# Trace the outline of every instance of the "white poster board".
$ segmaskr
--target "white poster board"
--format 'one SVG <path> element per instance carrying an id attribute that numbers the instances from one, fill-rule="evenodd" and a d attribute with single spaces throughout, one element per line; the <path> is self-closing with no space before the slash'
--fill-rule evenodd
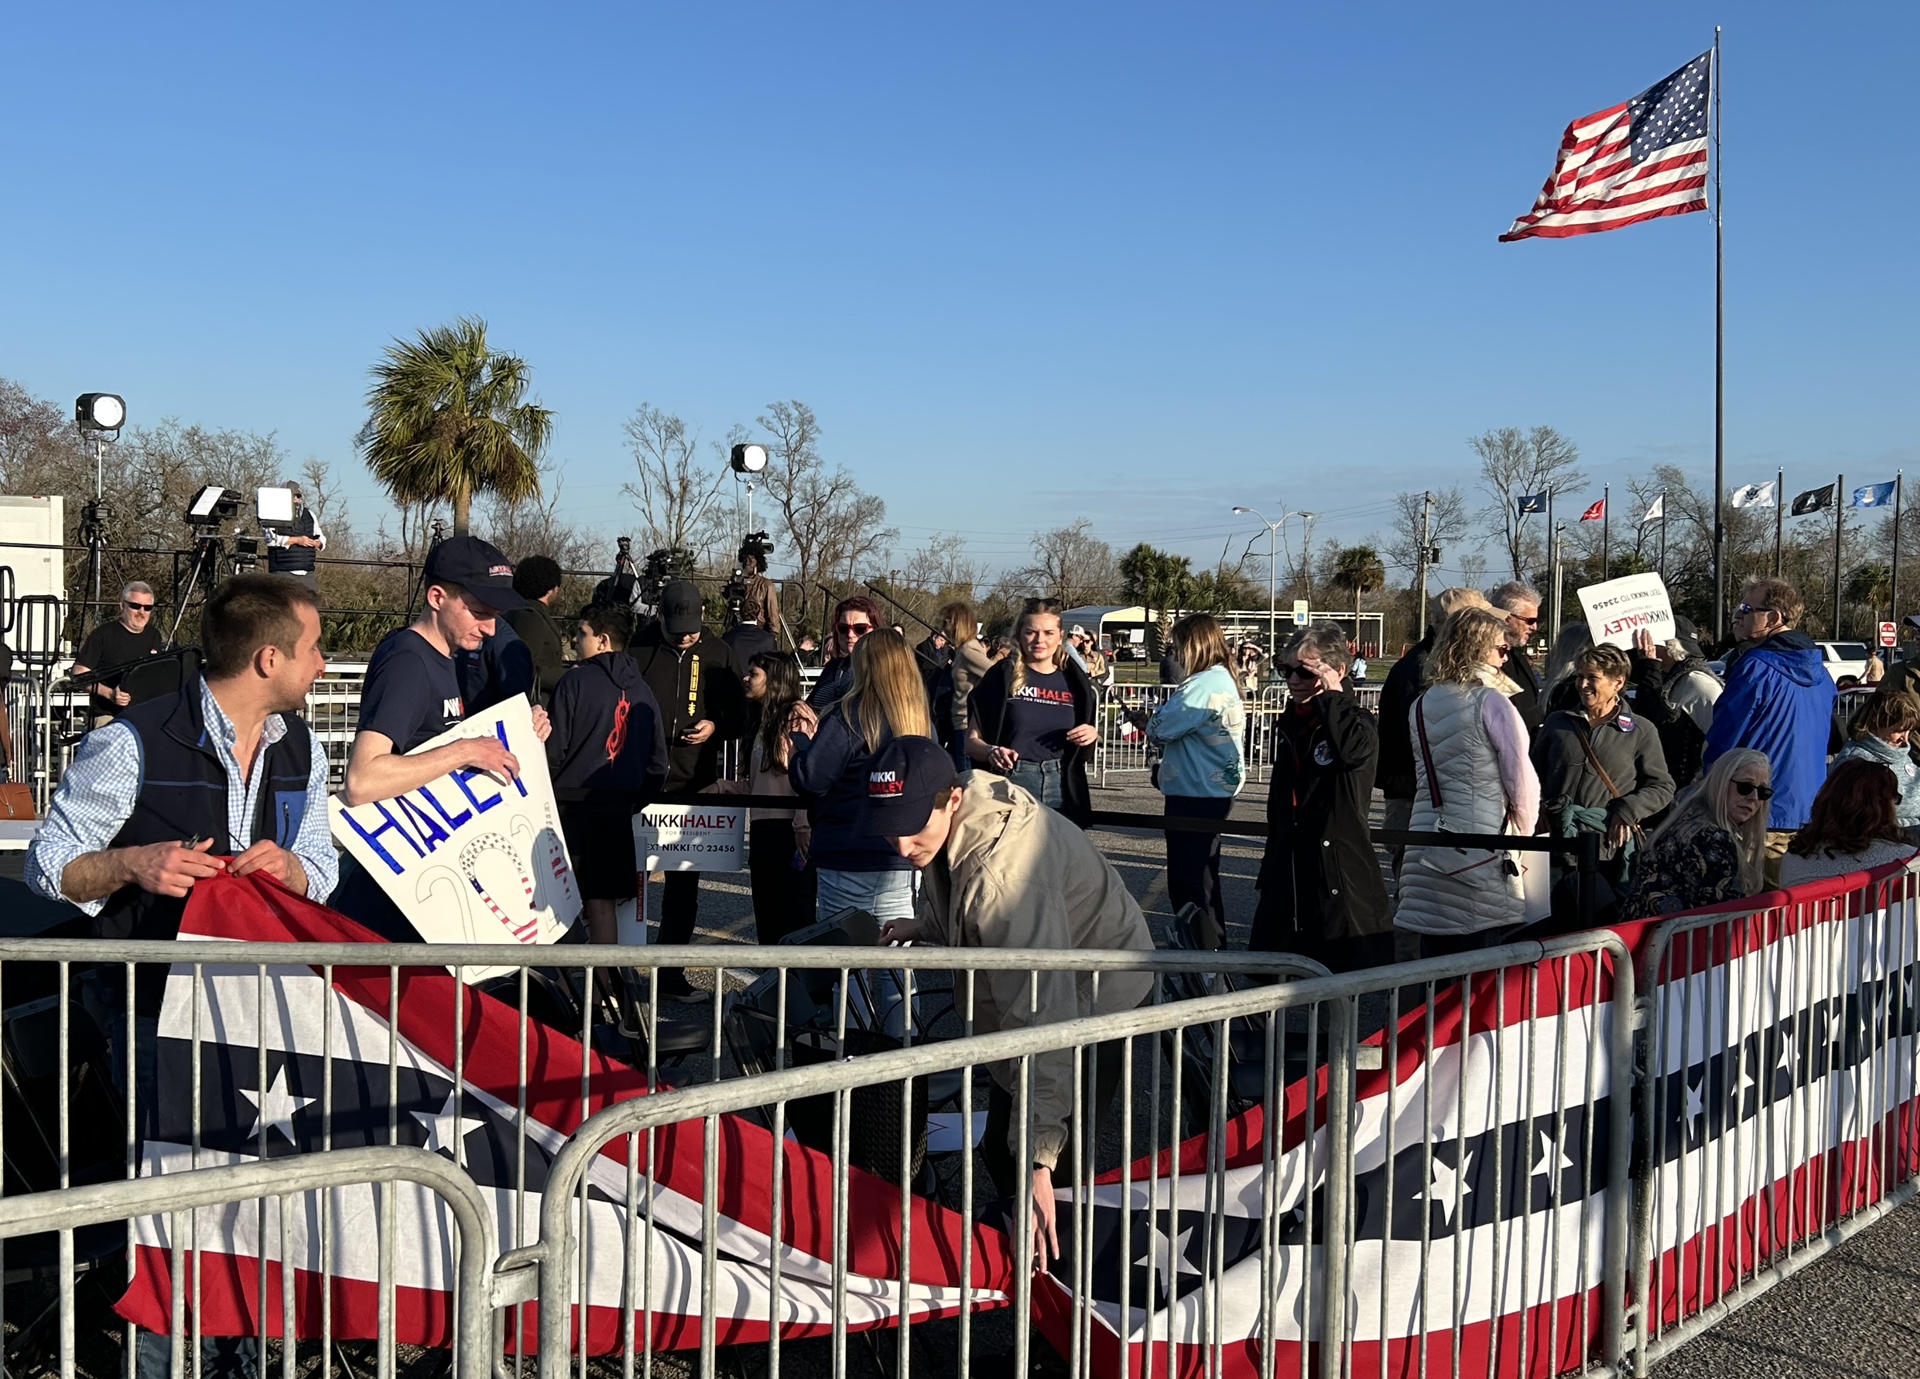
<path id="1" fill-rule="evenodd" d="M 1578 595 L 1595 643 L 1611 645 L 1631 650 L 1638 630 L 1647 630 L 1657 645 L 1675 636 L 1675 625 L 1669 594 L 1658 573 L 1644 573 L 1619 578 L 1581 588 Z"/>
<path id="2" fill-rule="evenodd" d="M 493 734 L 515 755 L 521 769 L 518 778 L 504 786 L 478 770 L 461 769 L 392 799 L 348 807 L 337 794 L 329 800 L 332 839 L 372 875 L 427 942 L 548 944 L 557 941 L 577 919 L 583 906 L 558 818 L 544 748 L 534 734 L 530 706 L 517 696 L 422 744 L 421 752 L 464 738 Z M 514 968 L 461 968 L 462 979 L 474 983 Z"/>
<path id="3" fill-rule="evenodd" d="M 635 854 L 642 874 L 657 871 L 722 872 L 743 870 L 746 865 L 745 844 L 747 809 L 725 803 L 725 796 L 715 796 L 711 805 L 649 805 L 634 817 Z"/>

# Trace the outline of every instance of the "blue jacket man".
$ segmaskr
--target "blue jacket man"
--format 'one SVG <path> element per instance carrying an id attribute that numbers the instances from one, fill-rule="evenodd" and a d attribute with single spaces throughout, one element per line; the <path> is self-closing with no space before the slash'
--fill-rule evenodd
<path id="1" fill-rule="evenodd" d="M 1812 639 L 1794 628 L 1805 606 L 1790 583 L 1764 578 L 1744 586 L 1733 629 L 1743 645 L 1726 664 L 1726 688 L 1715 706 L 1702 758 L 1702 772 L 1724 751 L 1737 747 L 1756 749 L 1769 758 L 1773 791 L 1768 822 L 1769 832 L 1795 831 L 1807 821 L 1812 801 L 1826 777 L 1826 745 L 1837 690 Z"/>

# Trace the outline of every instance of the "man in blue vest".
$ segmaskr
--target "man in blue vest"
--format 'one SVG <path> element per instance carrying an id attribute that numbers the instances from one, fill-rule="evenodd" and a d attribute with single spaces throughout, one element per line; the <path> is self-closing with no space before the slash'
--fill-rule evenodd
<path id="1" fill-rule="evenodd" d="M 93 933 L 104 938 L 173 939 L 194 886 L 211 875 L 264 872 L 296 893 L 324 901 L 334 886 L 339 865 L 329 837 L 325 753 L 298 711 L 325 663 L 315 594 L 298 581 L 268 573 L 236 576 L 208 597 L 201 622 L 202 673 L 174 693 L 134 705 L 86 738 L 62 779 L 25 863 L 28 883 L 45 896 L 71 902 L 93 917 Z M 108 963 L 83 981 L 82 998 L 107 1035 L 115 1078 L 124 1092 L 131 1080 L 138 1126 L 150 1125 L 157 1094 L 158 1017 L 166 978 L 165 964 L 145 963 L 133 982 L 134 1047 L 128 1050 L 124 967 Z M 259 1372 L 252 1339 L 205 1338 L 197 1369 L 207 1379 L 231 1379 Z M 137 1379 L 156 1379 L 169 1371 L 169 1339 L 142 1331 L 135 1346 Z"/>
<path id="2" fill-rule="evenodd" d="M 296 714 L 324 664 L 315 594 L 292 579 L 252 573 L 231 579 L 207 600 L 202 621 L 203 672 L 176 693 L 133 706 L 115 721 L 89 735 L 63 776 L 27 860 L 27 880 L 46 897 L 71 901 L 94 918 L 95 935 L 111 938 L 172 939 L 194 882 L 213 874 L 264 871 L 297 893 L 324 901 L 338 873 L 326 813 L 326 759 L 312 731 Z"/>
<path id="3" fill-rule="evenodd" d="M 318 554 L 325 549 L 326 539 L 312 510 L 305 507 L 302 492 L 297 484 L 287 484 L 293 500 L 294 523 L 283 530 L 269 529 L 263 532 L 270 572 L 296 578 L 311 588 L 317 588 L 315 572 Z"/>

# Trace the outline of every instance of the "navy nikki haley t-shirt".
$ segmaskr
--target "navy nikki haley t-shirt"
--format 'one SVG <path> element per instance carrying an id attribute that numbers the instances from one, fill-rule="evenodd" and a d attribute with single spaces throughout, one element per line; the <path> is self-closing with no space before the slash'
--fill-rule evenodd
<path id="1" fill-rule="evenodd" d="M 1036 673 L 1029 669 L 1020 688 L 1011 695 L 1006 706 L 1007 737 L 1004 745 L 1018 753 L 1022 762 L 1059 760 L 1067 749 L 1066 735 L 1075 723 L 1075 708 L 1071 687 L 1063 671 Z"/>

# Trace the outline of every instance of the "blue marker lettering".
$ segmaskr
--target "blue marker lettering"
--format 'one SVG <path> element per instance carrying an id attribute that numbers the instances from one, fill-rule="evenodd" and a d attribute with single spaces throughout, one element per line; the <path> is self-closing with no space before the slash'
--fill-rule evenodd
<path id="1" fill-rule="evenodd" d="M 449 833 L 443 829 L 423 810 L 403 794 L 393 801 L 405 812 L 420 834 L 422 842 L 427 851 L 433 851 L 439 843 L 447 840 Z"/>
<path id="2" fill-rule="evenodd" d="M 387 864 L 395 875 L 402 874 L 405 869 L 378 840 L 381 835 L 391 830 L 398 833 L 413 849 L 419 858 L 426 855 L 420 845 L 388 810 L 384 802 L 373 802 L 369 807 L 380 814 L 384 822 L 370 832 L 360 822 L 354 809 L 349 808 L 342 811 L 346 820 L 368 846 Z"/>
<path id="3" fill-rule="evenodd" d="M 477 797 L 471 788 L 470 783 L 475 777 L 485 775 L 476 768 L 460 768 L 452 773 L 452 777 L 460 790 L 473 805 L 476 813 L 483 813 L 502 802 L 502 796 L 496 792 L 483 799 Z"/>
<path id="4" fill-rule="evenodd" d="M 446 824 L 449 832 L 472 817 L 472 812 L 463 810 L 456 816 L 450 814 L 431 792 L 427 785 L 418 788 L 417 793 L 428 801 Z"/>
<path id="5" fill-rule="evenodd" d="M 511 749 L 508 744 L 503 720 L 495 722 L 495 732 L 503 748 Z M 523 799 L 530 793 L 517 775 L 512 780 L 513 784 Z"/>

